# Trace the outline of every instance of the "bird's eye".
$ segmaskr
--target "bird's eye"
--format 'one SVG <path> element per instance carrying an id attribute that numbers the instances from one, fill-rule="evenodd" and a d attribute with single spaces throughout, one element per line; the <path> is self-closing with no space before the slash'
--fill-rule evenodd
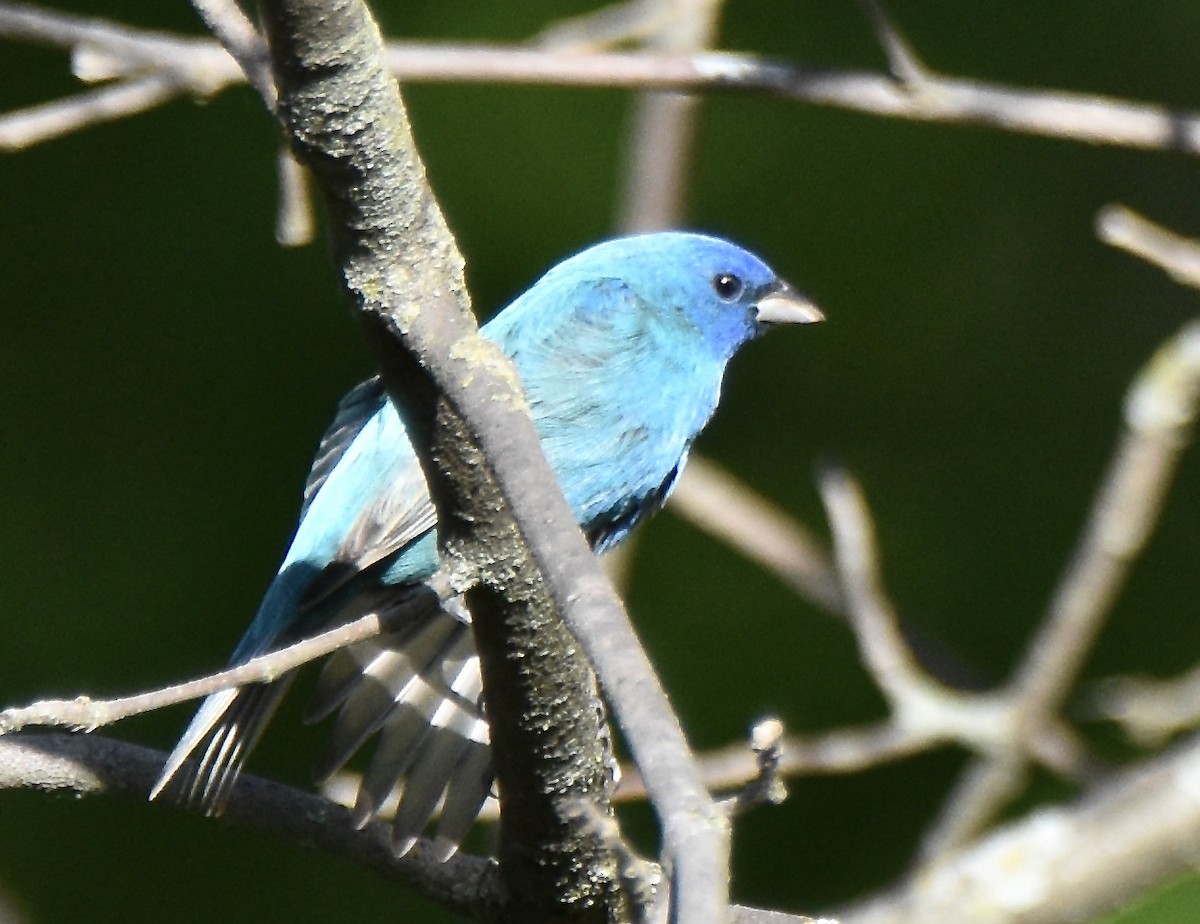
<path id="1" fill-rule="evenodd" d="M 745 287 L 741 278 L 736 275 L 728 273 L 720 273 L 713 277 L 712 284 L 717 295 L 724 301 L 735 301 L 743 292 Z"/>

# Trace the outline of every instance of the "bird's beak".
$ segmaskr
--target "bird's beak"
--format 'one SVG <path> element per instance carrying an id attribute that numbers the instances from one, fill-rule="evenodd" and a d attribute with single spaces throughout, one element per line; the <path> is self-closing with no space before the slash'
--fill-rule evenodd
<path id="1" fill-rule="evenodd" d="M 784 282 L 780 281 L 769 288 L 756 303 L 756 318 L 759 322 L 772 324 L 793 323 L 807 324 L 823 321 L 825 317 L 821 310 L 805 296 Z"/>

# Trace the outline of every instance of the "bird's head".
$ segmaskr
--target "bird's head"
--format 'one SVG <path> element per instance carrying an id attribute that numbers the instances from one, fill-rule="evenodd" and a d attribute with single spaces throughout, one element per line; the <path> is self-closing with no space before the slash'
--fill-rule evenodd
<path id="1" fill-rule="evenodd" d="M 687 323 L 715 353 L 726 359 L 744 343 L 777 324 L 821 322 L 825 315 L 807 298 L 781 278 L 759 258 L 739 246 L 718 238 L 689 232 L 659 232 L 615 239 L 594 246 L 568 261 L 581 273 L 591 266 L 618 277 L 636 293 L 640 301 L 667 316 Z"/>

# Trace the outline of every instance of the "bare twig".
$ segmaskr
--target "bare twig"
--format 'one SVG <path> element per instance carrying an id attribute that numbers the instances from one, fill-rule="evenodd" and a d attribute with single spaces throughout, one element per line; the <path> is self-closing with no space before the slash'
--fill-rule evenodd
<path id="1" fill-rule="evenodd" d="M 914 921 L 961 921 L 967 908 L 972 924 L 1046 924 L 1053 922 L 1092 920 L 1128 902 L 1149 887 L 1200 864 L 1200 791 L 1193 782 L 1200 778 L 1200 739 L 1194 738 L 1181 748 L 1121 772 L 1102 788 L 1064 807 L 1039 810 L 964 849 L 948 853 L 913 874 L 897 888 L 840 914 L 842 924 L 907 924 Z"/>
<path id="2" fill-rule="evenodd" d="M 868 19 L 887 58 L 892 75 L 911 92 L 919 92 L 931 78 L 932 74 L 919 58 L 909 43 L 887 13 L 880 0 L 856 0 Z"/>
<path id="3" fill-rule="evenodd" d="M 1109 205 L 1097 215 L 1097 234 L 1104 242 L 1127 251 L 1163 269 L 1177 282 L 1195 288 L 1200 288 L 1200 241 L 1184 237 L 1139 215 L 1125 206 Z"/>
<path id="4" fill-rule="evenodd" d="M 902 727 L 893 720 L 863 727 L 841 729 L 822 735 L 784 737 L 779 741 L 777 759 L 774 751 L 766 757 L 775 764 L 773 771 L 781 779 L 789 776 L 850 774 L 905 758 L 953 740 L 953 732 L 947 731 L 944 737 L 933 736 L 924 729 Z M 763 776 L 762 758 L 742 741 L 698 755 L 697 759 L 706 788 L 714 793 L 745 787 Z M 353 807 L 362 778 L 354 772 L 342 772 L 331 778 L 321 789 L 325 797 L 348 807 Z M 643 800 L 647 797 L 646 787 L 635 767 L 622 770 L 620 783 L 613 797 L 614 802 L 624 803 Z M 498 805 L 490 800 L 478 817 L 493 822 L 499 815 Z M 395 812 L 395 796 L 378 808 L 377 817 L 388 818 Z"/>
<path id="5" fill-rule="evenodd" d="M 376 822 L 358 831 L 348 810 L 319 797 L 243 773 L 223 817 L 229 823 L 274 834 L 291 844 L 323 850 L 365 867 L 386 878 L 404 881 L 447 908 L 479 917 L 501 904 L 500 885 L 493 862 L 461 854 L 444 863 L 438 861 L 430 843 L 398 860 L 390 846 L 388 825 Z M 117 795 L 144 801 L 160 771 L 166 754 L 105 737 L 22 733 L 0 739 L 0 789 L 35 789 L 46 792 L 70 792 L 80 795 Z"/>
<path id="6" fill-rule="evenodd" d="M 677 9 L 675 4 L 661 0 L 623 0 L 580 15 L 559 20 L 544 29 L 534 38 L 534 42 L 544 48 L 569 52 L 591 51 L 648 41 L 668 30 Z"/>
<path id="7" fill-rule="evenodd" d="M 248 82 L 256 91 L 270 112 L 274 112 L 276 104 L 274 81 L 271 75 L 265 46 L 257 31 L 234 0 L 190 0 L 207 28 L 217 39 L 238 65 Z"/>
<path id="8" fill-rule="evenodd" d="M 722 803 L 733 817 L 760 805 L 767 804 L 778 805 L 787 798 L 787 790 L 780 777 L 781 763 L 784 739 L 784 727 L 782 722 L 775 718 L 767 718 L 756 723 L 751 730 L 750 748 L 754 756 L 756 767 L 755 775 Z"/>
<path id="9" fill-rule="evenodd" d="M 0 151 L 17 151 L 87 128 L 114 121 L 149 110 L 179 95 L 181 88 L 179 83 L 171 74 L 153 73 L 122 81 L 43 104 L 9 112 L 0 117 Z"/>
<path id="10" fill-rule="evenodd" d="M 1136 378 L 1128 394 L 1125 409 L 1126 428 L 1097 499 L 1084 536 L 1052 602 L 1044 624 L 1030 643 L 1027 657 L 1013 681 L 1025 704 L 1050 712 L 1061 705 L 1086 658 L 1103 619 L 1156 524 L 1183 450 L 1189 443 L 1200 403 L 1200 322 L 1190 322 L 1160 348 Z"/>
<path id="11" fill-rule="evenodd" d="M 1020 721 L 1031 730 L 1052 721 L 1071 691 L 1109 611 L 1157 521 L 1181 455 L 1188 444 L 1200 404 L 1200 322 L 1191 322 L 1157 351 L 1132 384 L 1126 400 L 1125 429 L 1093 506 L 1090 520 L 1055 593 L 1049 609 L 1009 687 Z M 1024 774 L 1003 767 L 992 770 L 977 766 L 970 770 L 946 804 L 926 843 L 926 853 L 932 856 L 959 843 L 976 832 L 1015 791 Z"/>
<path id="12" fill-rule="evenodd" d="M 1114 146 L 1200 154 L 1200 114 L 1172 110 L 1162 106 L 1097 95 L 1016 87 L 943 76 L 930 77 L 921 94 L 913 94 L 888 75 L 793 66 L 748 54 L 720 52 L 674 55 L 621 53 L 561 54 L 529 49 L 477 46 L 391 45 L 390 58 L 394 72 L 404 80 L 532 84 L 674 90 L 692 92 L 734 92 L 755 93 L 882 116 L 920 121 L 983 125 L 1014 132 Z"/>
<path id="13" fill-rule="evenodd" d="M 834 538 L 835 557 L 864 662 L 885 693 L 896 703 L 903 699 L 907 690 L 925 682 L 921 670 L 912 657 L 899 631 L 898 618 L 886 597 L 881 586 L 874 532 L 860 486 L 844 469 L 826 466 L 819 474 L 819 482 Z"/>
<path id="14" fill-rule="evenodd" d="M 864 662 L 892 706 L 895 724 L 919 741 L 958 741 L 985 751 L 1013 748 L 1016 736 L 1011 706 L 1003 697 L 985 694 L 969 695 L 947 688 L 926 674 L 913 657 L 899 629 L 899 619 L 882 587 L 872 522 L 860 486 L 845 470 L 828 466 L 820 472 L 819 482 L 834 538 L 836 560 L 851 620 Z"/>
<path id="15" fill-rule="evenodd" d="M 629 140 L 618 225 L 626 233 L 651 231 L 680 225 L 683 221 L 691 155 L 697 128 L 700 100 L 697 96 L 674 93 L 644 93 L 637 98 Z M 646 38 L 646 48 L 669 53 L 697 52 L 712 44 L 723 0 L 643 0 L 644 4 L 664 9 L 662 29 Z"/>
<path id="16" fill-rule="evenodd" d="M 75 73 L 81 79 L 92 81 L 112 79 L 156 71 L 172 72 L 192 91 L 201 96 L 210 96 L 226 86 L 244 81 L 245 77 L 236 63 L 217 41 L 207 38 L 184 36 L 139 28 L 96 17 L 86 17 L 43 8 L 28 4 L 0 2 L 0 37 L 70 49 L 76 54 Z"/>
<path id="17" fill-rule="evenodd" d="M 139 694 L 108 700 L 96 700 L 84 695 L 67 700 L 48 700 L 0 711 L 0 736 L 32 726 L 57 726 L 79 731 L 91 731 L 128 717 L 209 695 L 217 691 L 253 682 L 269 682 L 293 669 L 355 642 L 376 636 L 390 627 L 436 607 L 453 595 L 441 577 L 425 582 L 428 592 L 414 595 L 397 606 L 389 606 L 289 646 L 252 659 L 236 667 L 183 683 Z"/>
<path id="18" fill-rule="evenodd" d="M 1115 721 L 1137 744 L 1150 747 L 1159 746 L 1179 732 L 1192 729 L 1200 725 L 1200 667 L 1189 670 L 1181 676 L 1163 680 L 1146 677 L 1115 677 L 1098 682 L 1087 693 L 1084 713 L 1087 718 Z"/>
<path id="19" fill-rule="evenodd" d="M 277 242 L 283 247 L 295 247 L 304 246 L 312 242 L 316 233 L 316 223 L 305 170 L 296 160 L 289 148 L 281 146 L 278 153 L 277 166 L 280 193 L 275 232 Z"/>
<path id="20" fill-rule="evenodd" d="M 727 544 L 767 571 L 773 574 L 798 593 L 825 609 L 840 613 L 845 609 L 841 588 L 830 557 L 816 537 L 764 497 L 758 494 L 710 460 L 700 457 L 690 461 L 669 501 L 669 508 L 695 526 Z"/>
<path id="21" fill-rule="evenodd" d="M 1122 147 L 1200 154 L 1200 114 L 1106 96 L 1022 88 L 937 75 L 926 78 L 922 93 L 914 94 L 890 75 L 806 68 L 727 51 L 680 55 L 635 53 L 565 53 L 534 48 L 394 43 L 389 46 L 389 63 L 397 77 L 406 82 L 473 82 L 606 87 L 693 92 L 735 92 L 757 93 L 883 116 L 923 121 L 984 125 L 1008 131 Z M 206 81 L 210 93 L 243 79 L 241 71 L 216 42 L 152 32 L 97 19 L 52 12 L 23 4 L 0 3 L 0 37 L 72 47 L 85 43 L 125 60 L 131 70 L 164 69 L 187 74 L 190 82 Z"/>

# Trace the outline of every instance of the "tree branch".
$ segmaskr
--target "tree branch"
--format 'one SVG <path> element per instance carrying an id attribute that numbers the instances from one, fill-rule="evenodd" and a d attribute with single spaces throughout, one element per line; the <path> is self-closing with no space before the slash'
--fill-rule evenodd
<path id="1" fill-rule="evenodd" d="M 390 830 L 385 822 L 374 822 L 361 829 L 354 827 L 349 810 L 323 798 L 244 773 L 222 818 L 224 823 L 272 834 L 291 845 L 314 848 L 367 868 L 383 878 L 401 882 L 448 909 L 481 921 L 495 920 L 507 901 L 494 861 L 460 853 L 446 861 L 434 862 L 432 850 L 418 850 L 398 859 L 390 848 Z M 162 752 L 98 735 L 19 733 L 0 739 L 0 791 L 11 789 L 127 797 L 143 803 L 167 756 Z M 733 908 L 735 924 L 822 924 L 810 918 L 741 906 Z M 150 810 L 175 811 L 173 807 L 157 805 Z"/>
<path id="2" fill-rule="evenodd" d="M 1200 859 L 1200 793 L 1193 781 L 1200 777 L 1200 738 L 1193 738 L 1183 747 L 1130 768 L 1093 793 L 1067 806 L 1038 811 L 995 831 L 969 847 L 943 855 L 935 862 L 922 867 L 899 887 L 867 903 L 842 910 L 841 924 L 907 924 L 914 921 L 957 921 L 970 909 L 971 924 L 1049 924 L 1053 922 L 1090 920 L 1127 902 L 1150 886 L 1193 869 Z"/>
<path id="3" fill-rule="evenodd" d="M 522 716 L 490 715 L 502 799 L 527 797 L 545 817 L 565 818 L 557 799 L 603 799 L 605 770 L 599 735 L 588 724 L 591 691 L 586 664 L 551 614 L 561 611 L 595 663 L 663 822 L 666 857 L 675 878 L 679 917 L 686 920 L 720 920 L 726 903 L 728 831 L 700 780 L 674 716 L 598 563 L 584 542 L 543 456 L 511 366 L 493 345 L 479 337 L 467 309 L 461 262 L 417 159 L 396 85 L 384 68 L 379 34 L 362 4 L 277 0 L 262 3 L 283 116 L 329 203 L 335 250 L 348 291 L 361 312 L 391 394 L 428 441 L 422 460 L 439 513 L 439 537 L 464 589 L 479 575 L 467 598 L 483 618 L 476 620 L 488 703 L 525 702 Z M 599 896 L 612 887 L 594 839 L 575 837 L 570 852 L 541 829 L 538 843 L 527 839 L 520 811 L 503 814 L 501 858 L 506 867 L 530 878 L 511 894 L 522 902 Z M 520 758 L 528 735 L 550 745 L 556 791 L 536 793 Z M 573 876 L 571 891 L 536 887 L 545 878 Z M 555 707 L 549 718 L 537 709 Z"/>
<path id="4" fill-rule="evenodd" d="M 1056 590 L 1047 613 L 1007 688 L 1018 718 L 1031 730 L 1052 722 L 1074 685 L 1107 615 L 1159 519 L 1161 510 L 1200 408 L 1200 322 L 1190 322 L 1158 349 L 1131 385 L 1125 403 L 1125 428 L 1093 505 L 1090 519 Z M 927 839 L 926 853 L 933 856 L 973 835 L 1023 783 L 1025 775 L 1010 753 L 995 767 L 973 766 L 959 783 Z"/>
<path id="5" fill-rule="evenodd" d="M 57 726 L 83 731 L 91 731 L 129 717 L 206 696 L 219 691 L 249 683 L 270 681 L 297 667 L 358 641 L 373 637 L 436 606 L 453 596 L 442 577 L 436 576 L 425 583 L 425 592 L 408 597 L 400 606 L 388 606 L 281 649 L 254 658 L 235 667 L 172 686 L 109 700 L 96 700 L 82 694 L 72 699 L 39 701 L 26 707 L 12 707 L 0 711 L 0 736 L 32 726 Z"/>
<path id="6" fill-rule="evenodd" d="M 905 924 L 914 920 L 952 921 L 960 918 L 964 907 L 973 909 L 972 924 L 1022 924 L 1087 919 L 1128 901 L 1150 885 L 1193 869 L 1200 861 L 1200 797 L 1189 781 L 1200 777 L 1200 737 L 1194 737 L 1177 749 L 1118 774 L 1101 789 L 1068 806 L 1037 812 L 1003 828 L 968 849 L 949 854 L 882 897 L 840 912 L 841 924 Z M 387 825 L 377 822 L 360 831 L 350 825 L 348 812 L 322 798 L 250 776 L 244 776 L 225 816 L 227 823 L 272 833 L 291 843 L 327 851 L 410 886 L 448 908 L 481 919 L 489 919 L 503 902 L 493 863 L 461 854 L 446 863 L 423 862 L 424 850 L 396 860 L 389 849 Z M 126 796 L 142 800 L 156 776 L 165 754 L 100 736 L 18 733 L 0 740 L 0 790 L 12 788 Z M 809 918 L 737 906 L 733 919 L 740 924 L 797 924 Z"/>
<path id="7" fill-rule="evenodd" d="M 270 832 L 291 844 L 316 848 L 345 858 L 385 877 L 403 882 L 450 909 L 478 918 L 486 918 L 503 903 L 501 885 L 493 862 L 461 854 L 444 863 L 435 862 L 432 850 L 416 851 L 399 860 L 390 848 L 390 831 L 386 824 L 376 822 L 359 831 L 353 824 L 350 811 L 322 798 L 244 773 L 223 816 L 230 824 Z M 97 735 L 38 734 L 20 733 L 0 738 L 0 789 L 34 789 L 46 792 L 66 791 L 81 795 L 118 795 L 144 801 L 159 773 L 166 755 L 157 751 Z"/>
<path id="8" fill-rule="evenodd" d="M 1129 208 L 1118 205 L 1110 205 L 1101 210 L 1097 217 L 1097 234 L 1104 242 L 1127 251 L 1166 271 L 1174 280 L 1193 289 L 1200 288 L 1200 242 L 1180 235 L 1139 215 Z"/>
<path id="9" fill-rule="evenodd" d="M 1048 91 L 924 73 L 919 94 L 889 74 L 810 68 L 737 52 L 678 54 L 558 51 L 532 47 L 500 47 L 483 45 L 393 43 L 388 46 L 388 65 L 403 82 L 468 82 L 759 94 L 893 118 L 921 121 L 981 125 L 1007 131 L 1105 145 L 1200 155 L 1200 114 L 1108 96 L 1062 91 Z M 189 89 L 202 82 L 205 96 L 244 79 L 240 69 L 214 41 L 143 30 L 104 20 L 60 13 L 25 4 L 0 3 L 0 37 L 72 48 L 82 44 L 108 53 L 110 79 L 128 71 L 167 70 L 188 78 L 183 85 Z"/>

